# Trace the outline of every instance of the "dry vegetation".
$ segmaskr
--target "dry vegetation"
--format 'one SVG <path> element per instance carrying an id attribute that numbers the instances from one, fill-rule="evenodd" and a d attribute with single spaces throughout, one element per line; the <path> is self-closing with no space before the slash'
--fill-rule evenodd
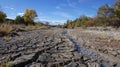
<path id="1" fill-rule="evenodd" d="M 35 25 L 37 26 L 33 25 L 28 25 L 28 27 L 27 25 L 25 29 L 28 30 L 35 30 L 44 29 L 48 29 L 48 27 L 46 26 L 39 26 Z"/>
<path id="2" fill-rule="evenodd" d="M 0 32 L 2 35 L 6 35 L 12 31 L 13 29 L 13 27 L 9 24 L 1 24 L 0 27 Z"/>
<path id="3" fill-rule="evenodd" d="M 11 67 L 10 62 L 9 64 L 9 60 L 4 60 L 0 62 L 0 67 Z"/>
<path id="4" fill-rule="evenodd" d="M 18 25 L 5 24 L 1 24 L 0 27 L 0 34 L 2 35 L 3 39 L 8 40 L 12 39 L 11 38 L 11 36 L 9 36 L 10 33 L 18 28 Z"/>
<path id="5" fill-rule="evenodd" d="M 44 29 L 48 29 L 50 27 L 43 25 L 44 26 L 34 25 L 28 25 L 27 26 L 25 25 L 20 24 L 22 25 L 19 24 L 18 25 L 16 24 L 11 24 L 5 23 L 7 24 L 4 23 L 2 24 L 0 24 L 0 34 L 2 38 L 3 36 L 3 39 L 8 40 L 9 40 L 13 37 L 10 36 L 15 34 L 12 33 L 14 33 L 18 34 L 16 33 L 24 31 L 37 30 Z"/>

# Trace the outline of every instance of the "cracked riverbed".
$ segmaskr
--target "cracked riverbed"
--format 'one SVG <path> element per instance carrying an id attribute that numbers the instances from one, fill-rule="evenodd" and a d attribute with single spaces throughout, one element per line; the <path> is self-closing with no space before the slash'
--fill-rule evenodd
<path id="1" fill-rule="evenodd" d="M 116 64 L 119 62 L 114 62 L 110 60 L 111 59 L 105 57 L 96 51 L 93 50 L 86 47 L 80 45 L 76 39 L 72 37 L 68 31 L 69 30 L 59 29 L 51 29 L 47 30 L 37 30 L 21 32 L 18 32 L 19 35 L 14 37 L 12 37 L 12 39 L 8 41 L 4 40 L 5 39 L 0 38 L 0 58 L 1 64 L 0 62 L 1 67 L 120 67 Z"/>

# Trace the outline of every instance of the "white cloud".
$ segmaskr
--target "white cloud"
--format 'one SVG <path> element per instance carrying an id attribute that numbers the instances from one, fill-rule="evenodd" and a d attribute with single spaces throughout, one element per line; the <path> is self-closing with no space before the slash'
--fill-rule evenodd
<path id="1" fill-rule="evenodd" d="M 12 7 L 8 7 L 8 6 L 4 8 L 13 10 L 16 9 Z"/>
<path id="2" fill-rule="evenodd" d="M 14 8 L 9 8 L 12 10 L 14 10 Z"/>
<path id="3" fill-rule="evenodd" d="M 61 7 L 60 6 L 56 6 L 56 9 L 60 9 Z"/>
<path id="4" fill-rule="evenodd" d="M 65 12 L 64 12 L 57 11 L 52 13 L 55 15 L 60 16 L 65 18 L 69 18 L 73 17 L 69 14 Z"/>
<path id="5" fill-rule="evenodd" d="M 22 12 L 18 13 L 16 14 L 22 16 L 23 16 L 24 13 Z"/>
<path id="6" fill-rule="evenodd" d="M 12 19 L 16 19 L 15 18 L 14 16 L 10 16 L 6 18 Z"/>
<path id="7" fill-rule="evenodd" d="M 44 17 L 39 17 L 37 21 L 46 21 L 50 22 L 51 25 L 56 25 L 60 24 L 60 25 L 65 23 L 67 21 L 65 20 L 58 20 L 60 19 L 57 20 L 51 19 Z"/>
<path id="8" fill-rule="evenodd" d="M 47 20 L 49 21 L 51 25 L 56 25 L 60 24 L 60 25 L 65 23 L 67 21 L 65 20 Z"/>

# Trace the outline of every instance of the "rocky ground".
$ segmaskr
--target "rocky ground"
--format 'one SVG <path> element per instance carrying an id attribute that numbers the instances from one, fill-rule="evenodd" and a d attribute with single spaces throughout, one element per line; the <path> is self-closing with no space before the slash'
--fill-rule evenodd
<path id="1" fill-rule="evenodd" d="M 44 30 L 40 30 L 26 31 L 20 32 L 22 31 L 17 32 L 17 35 L 12 37 L 11 40 L 4 40 L 1 36 L 0 39 L 0 67 L 119 67 L 120 60 L 120 52 L 119 48 L 120 44 L 119 38 L 115 39 L 116 38 L 112 39 L 112 36 L 110 40 L 109 40 L 106 38 L 102 38 L 102 36 L 98 37 L 100 36 L 97 34 L 92 33 L 96 31 L 98 32 L 98 30 L 92 30 L 74 29 L 60 29 L 52 28 L 54 29 Z M 110 35 L 113 36 L 115 35 Z"/>
<path id="2" fill-rule="evenodd" d="M 105 60 L 109 61 L 110 66 L 107 67 L 113 67 L 110 65 L 115 65 L 115 67 L 120 67 L 119 63 L 120 65 L 120 29 L 115 29 L 110 27 L 106 28 L 97 27 L 99 28 L 92 27 L 94 28 L 90 28 L 82 29 L 84 28 L 70 29 L 68 30 L 69 34 L 77 41 L 79 46 L 83 48 L 84 46 L 86 51 L 86 49 L 88 49 L 93 52 L 96 53 L 101 56 L 104 57 Z M 77 33 L 74 33 L 75 32 Z"/>

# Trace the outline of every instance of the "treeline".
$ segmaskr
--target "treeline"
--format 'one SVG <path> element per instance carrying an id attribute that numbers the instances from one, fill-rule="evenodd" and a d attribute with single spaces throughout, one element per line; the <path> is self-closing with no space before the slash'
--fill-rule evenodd
<path id="1" fill-rule="evenodd" d="M 8 23 L 6 24 L 10 23 L 8 24 L 18 24 L 31 25 L 37 25 L 41 26 L 45 25 L 43 26 L 47 25 L 46 26 L 50 24 L 48 22 L 44 23 L 43 23 L 40 21 L 37 22 L 33 21 L 37 18 L 35 17 L 39 17 L 38 16 L 35 10 L 31 9 L 26 9 L 23 16 L 17 15 L 19 16 L 15 16 L 17 17 L 13 20 L 14 19 L 5 18 L 7 17 L 6 13 L 4 13 L 1 9 L 0 12 L 0 24 Z"/>
<path id="2" fill-rule="evenodd" d="M 120 27 L 120 0 L 116 0 L 113 4 L 109 6 L 110 5 L 106 4 L 98 8 L 97 16 L 95 17 L 88 17 L 84 15 L 85 16 L 80 16 L 80 17 L 74 20 L 67 20 L 67 22 L 63 25 L 60 27 L 64 28 L 68 28 L 83 27 L 98 26 L 109 26 L 118 27 L 116 28 Z"/>

